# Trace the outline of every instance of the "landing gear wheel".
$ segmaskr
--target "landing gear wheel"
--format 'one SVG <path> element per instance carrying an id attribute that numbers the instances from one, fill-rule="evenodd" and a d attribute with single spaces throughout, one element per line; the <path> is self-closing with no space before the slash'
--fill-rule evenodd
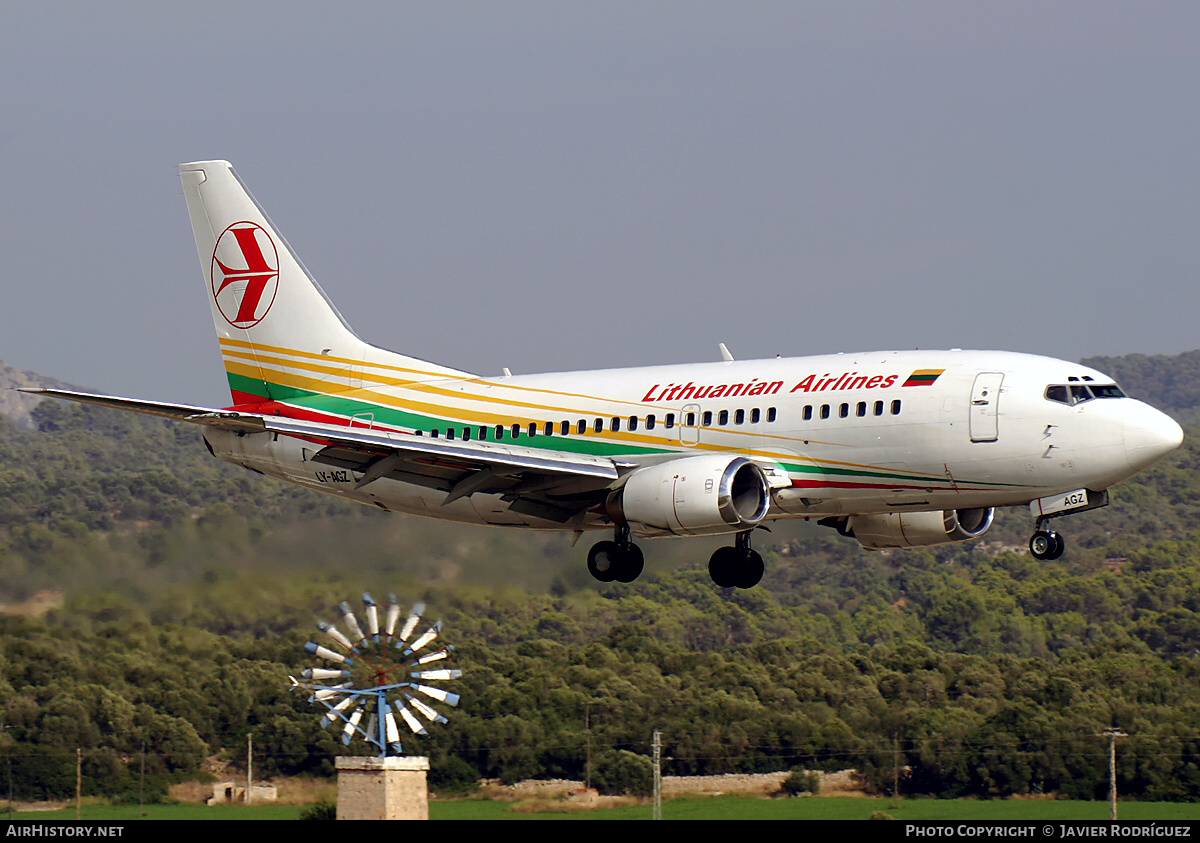
<path id="1" fill-rule="evenodd" d="M 1061 557 L 1065 549 L 1065 541 L 1060 535 L 1053 531 L 1047 531 L 1039 530 L 1031 537 L 1029 545 L 1031 553 L 1034 557 L 1040 560 L 1053 560 Z"/>
<path id="2" fill-rule="evenodd" d="M 1059 534 L 1052 531 L 1050 535 L 1052 535 L 1054 546 L 1050 554 L 1047 558 L 1053 560 L 1061 557 L 1065 549 L 1065 539 Z"/>
<path id="3" fill-rule="evenodd" d="M 626 583 L 634 581 L 642 572 L 644 565 L 644 557 L 641 549 L 631 542 L 602 541 L 595 544 L 589 551 L 587 563 L 588 570 L 595 579 L 605 583 L 615 581 Z"/>
<path id="4" fill-rule="evenodd" d="M 612 541 L 601 541 L 593 545 L 588 554 L 587 567 L 590 574 L 597 580 L 601 582 L 611 582 L 615 579 L 620 568 L 621 546 Z"/>
<path id="5" fill-rule="evenodd" d="M 710 577 L 717 586 L 725 588 L 734 587 L 748 589 L 758 584 L 764 573 L 765 567 L 761 554 L 749 548 L 739 547 L 723 547 L 715 551 L 709 561 L 709 569 Z"/>
<path id="6" fill-rule="evenodd" d="M 708 568 L 711 579 L 717 586 L 725 588 L 735 587 L 739 585 L 738 571 L 739 567 L 738 563 L 739 549 L 732 547 L 720 547 L 710 557 Z"/>
<path id="7" fill-rule="evenodd" d="M 759 583 L 765 572 L 765 565 L 760 553 L 751 549 L 745 552 L 745 557 L 741 562 L 739 569 L 737 587 L 744 589 L 752 588 Z"/>
<path id="8" fill-rule="evenodd" d="M 629 543 L 620 546 L 620 560 L 615 578 L 618 582 L 629 583 L 637 579 L 644 567 L 644 555 L 637 545 Z"/>
<path id="9" fill-rule="evenodd" d="M 1046 559 L 1048 552 L 1053 548 L 1053 543 L 1050 538 L 1049 533 L 1041 531 L 1037 531 L 1032 536 L 1029 542 L 1029 548 L 1032 555 L 1037 559 Z"/>

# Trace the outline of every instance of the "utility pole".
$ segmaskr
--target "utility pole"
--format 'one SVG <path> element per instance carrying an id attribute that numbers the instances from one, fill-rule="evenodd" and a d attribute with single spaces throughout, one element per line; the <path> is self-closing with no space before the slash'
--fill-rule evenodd
<path id="1" fill-rule="evenodd" d="M 245 800 L 247 804 L 252 803 L 252 734 L 248 733 L 247 736 L 247 779 L 246 796 Z"/>
<path id="2" fill-rule="evenodd" d="M 143 736 L 142 745 L 140 760 L 139 789 L 139 804 L 138 817 L 144 817 L 144 782 L 145 764 L 146 742 Z"/>
<path id="3" fill-rule="evenodd" d="M 894 751 L 893 791 L 893 798 L 899 800 L 899 781 L 900 755 L 898 741 L 898 735 L 894 733 L 893 737 Z"/>
<path id="4" fill-rule="evenodd" d="M 80 822 L 81 816 L 81 768 L 82 752 L 80 747 L 77 747 L 76 780 L 76 820 Z"/>
<path id="5" fill-rule="evenodd" d="M 1112 727 L 1099 734 L 1109 739 L 1109 770 L 1110 786 L 1109 790 L 1110 810 L 1110 820 L 1117 821 L 1117 798 L 1115 768 L 1115 742 L 1116 738 L 1128 737 L 1128 734 L 1116 728 Z"/>
<path id="6" fill-rule="evenodd" d="M 661 787 L 662 783 L 661 770 L 661 730 L 655 729 L 653 733 L 652 747 L 653 753 L 653 807 L 652 820 L 662 820 Z"/>
<path id="7" fill-rule="evenodd" d="M 591 789 L 591 745 L 590 722 L 590 701 L 585 703 L 585 788 Z"/>
<path id="8" fill-rule="evenodd" d="M 11 764 L 12 754 L 12 747 L 8 740 L 7 733 L 4 737 L 5 754 L 7 762 L 8 804 L 8 820 L 11 821 L 13 812 L 13 790 Z M 11 727 L 5 723 L 2 715 L 0 715 L 0 733 L 4 733 Z"/>

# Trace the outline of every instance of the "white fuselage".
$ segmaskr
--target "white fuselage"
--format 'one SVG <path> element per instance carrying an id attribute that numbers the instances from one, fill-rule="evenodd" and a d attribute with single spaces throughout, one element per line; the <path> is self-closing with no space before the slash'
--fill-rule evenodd
<path id="1" fill-rule="evenodd" d="M 332 413 L 398 437 L 411 435 L 483 439 L 500 448 L 512 446 L 602 454 L 629 468 L 705 453 L 739 454 L 771 468 L 772 499 L 767 519 L 1020 505 L 1045 496 L 1080 488 L 1100 491 L 1138 472 L 1178 445 L 1182 434 L 1176 422 L 1141 402 L 1118 395 L 1071 402 L 1048 398 L 1048 387 L 1112 386 L 1112 379 L 1080 364 L 1014 352 L 956 351 L 879 352 L 488 378 L 466 376 L 422 381 L 415 396 L 412 383 L 393 384 L 367 360 L 358 381 L 341 393 L 345 407 Z M 473 523 L 563 529 L 562 523 L 512 511 L 500 494 L 474 494 L 445 504 L 446 492 L 385 478 L 357 490 L 355 473 L 311 462 L 313 444 L 284 436 L 209 431 L 205 435 L 217 456 L 272 476 L 390 510 Z M 578 529 L 598 528 L 610 523 L 598 513 L 574 526 Z M 311 411 L 297 402 L 295 412 Z"/>

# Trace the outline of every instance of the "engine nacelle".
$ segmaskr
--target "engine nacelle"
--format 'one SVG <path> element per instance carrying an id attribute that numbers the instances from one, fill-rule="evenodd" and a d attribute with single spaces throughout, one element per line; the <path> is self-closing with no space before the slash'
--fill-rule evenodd
<path id="1" fill-rule="evenodd" d="M 873 550 L 888 548 L 926 546 L 965 541 L 981 537 L 991 528 L 994 516 L 994 507 L 924 512 L 887 513 L 849 516 L 845 531 L 858 539 L 864 548 Z"/>
<path id="2" fill-rule="evenodd" d="M 720 534 L 745 531 L 755 527 L 764 519 L 770 504 L 770 485 L 762 469 L 747 458 L 716 454 L 682 458 L 638 469 L 630 474 L 623 485 L 609 496 L 606 506 L 607 514 L 617 523 L 627 525 L 635 535 L 646 537 L 671 535 L 682 536 Z"/>

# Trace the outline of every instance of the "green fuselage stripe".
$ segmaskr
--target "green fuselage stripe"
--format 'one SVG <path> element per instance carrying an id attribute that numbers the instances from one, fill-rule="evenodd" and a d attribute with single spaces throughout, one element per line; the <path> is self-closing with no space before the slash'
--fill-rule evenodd
<path id="1" fill-rule="evenodd" d="M 332 394 L 319 393 L 270 383 L 268 387 L 272 400 L 294 405 L 317 412 L 349 418 L 355 416 L 370 415 L 376 424 L 425 431 L 454 429 L 460 432 L 463 427 L 471 428 L 473 439 L 482 425 L 494 433 L 494 425 L 486 425 L 430 416 Z M 673 449 L 650 447 L 557 435 L 551 436 L 527 436 L 523 430 L 518 440 L 507 437 L 501 442 L 513 442 L 525 447 L 602 456 L 636 455 L 666 453 L 674 453 Z M 260 394 L 263 390 L 261 381 L 227 373 L 231 389 L 252 394 Z"/>
<path id="2" fill-rule="evenodd" d="M 264 381 L 226 372 L 231 390 L 259 396 L 268 389 L 272 400 L 291 404 L 320 413 L 348 418 L 369 414 L 377 424 L 424 431 L 471 428 L 474 439 L 480 425 L 422 414 L 327 393 L 320 393 L 271 383 L 264 389 Z M 691 450 L 639 446 L 584 437 L 562 436 L 528 436 L 523 432 L 519 439 L 504 439 L 527 447 L 600 456 L 644 455 L 648 454 L 691 453 Z M 789 474 L 826 477 L 869 478 L 895 481 L 910 485 L 927 485 L 931 488 L 943 489 L 949 486 L 1009 486 L 1014 484 L 983 484 L 972 481 L 939 476 L 915 476 L 875 470 L 851 468 L 832 468 L 813 463 L 779 462 Z M 495 425 L 481 425 L 493 431 Z"/>

